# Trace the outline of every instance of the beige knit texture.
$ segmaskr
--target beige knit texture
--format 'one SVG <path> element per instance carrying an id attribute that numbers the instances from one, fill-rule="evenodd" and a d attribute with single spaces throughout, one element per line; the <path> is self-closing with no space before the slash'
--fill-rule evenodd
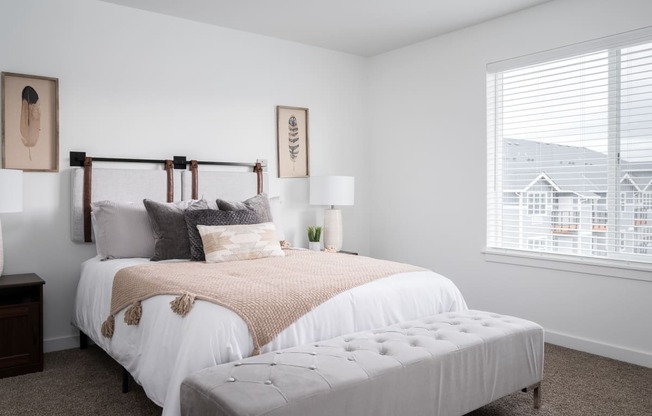
<path id="1" fill-rule="evenodd" d="M 183 316 L 189 312 L 195 299 L 205 300 L 228 308 L 238 314 L 247 324 L 254 343 L 254 354 L 258 354 L 261 347 L 271 341 L 281 332 L 305 314 L 337 294 L 377 279 L 400 273 L 426 270 L 417 266 L 353 255 L 309 251 L 285 250 L 286 256 L 219 263 L 189 262 L 175 263 L 159 263 L 133 266 L 120 270 L 114 278 L 111 305 L 111 317 L 124 308 L 155 295 L 177 295 L 171 306 L 173 310 Z M 135 319 L 130 319 L 132 325 Z"/>

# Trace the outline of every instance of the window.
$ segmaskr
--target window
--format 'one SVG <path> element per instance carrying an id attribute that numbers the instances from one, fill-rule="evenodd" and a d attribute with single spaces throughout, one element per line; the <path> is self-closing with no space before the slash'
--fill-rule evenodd
<path id="1" fill-rule="evenodd" d="M 620 195 L 620 204 L 621 210 L 622 212 L 626 211 L 626 207 L 627 195 L 625 192 L 621 192 Z"/>
<path id="2" fill-rule="evenodd" d="M 546 207 L 547 196 L 545 192 L 527 192 L 527 209 L 528 215 L 545 215 Z"/>
<path id="3" fill-rule="evenodd" d="M 489 65 L 487 78 L 488 156 L 488 196 L 487 247 L 499 249 L 559 253 L 564 255 L 652 263 L 652 220 L 648 220 L 648 212 L 652 211 L 652 27 L 636 31 Z"/>
<path id="4" fill-rule="evenodd" d="M 528 248 L 533 251 L 545 251 L 547 243 L 546 238 L 545 236 L 541 237 L 533 237 L 528 239 Z"/>

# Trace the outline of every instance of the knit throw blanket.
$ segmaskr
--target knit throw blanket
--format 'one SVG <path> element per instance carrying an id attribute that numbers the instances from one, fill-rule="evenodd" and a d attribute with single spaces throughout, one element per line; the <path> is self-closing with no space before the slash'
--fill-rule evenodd
<path id="1" fill-rule="evenodd" d="M 114 278 L 111 303 L 111 314 L 102 326 L 102 334 L 109 338 L 113 336 L 116 313 L 127 307 L 124 318 L 125 324 L 138 325 L 142 312 L 141 301 L 156 295 L 177 295 L 171 303 L 171 310 L 184 317 L 189 312 L 195 300 L 199 299 L 227 307 L 239 315 L 246 323 L 253 340 L 254 348 L 253 354 L 258 354 L 261 347 L 271 341 L 282 331 L 308 312 L 337 294 L 377 279 L 399 273 L 426 270 L 416 266 L 352 255 L 309 251 L 285 250 L 286 256 L 220 263 L 189 262 L 148 264 L 128 267 L 119 271 Z"/>

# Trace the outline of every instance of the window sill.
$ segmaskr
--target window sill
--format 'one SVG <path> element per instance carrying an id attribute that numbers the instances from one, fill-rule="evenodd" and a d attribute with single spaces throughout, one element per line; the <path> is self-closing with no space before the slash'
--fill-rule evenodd
<path id="1" fill-rule="evenodd" d="M 486 261 L 507 264 L 572 272 L 642 281 L 652 282 L 652 264 L 627 261 L 604 260 L 592 258 L 567 256 L 548 253 L 537 253 L 514 250 L 504 250 L 492 248 L 487 248 L 482 252 Z"/>

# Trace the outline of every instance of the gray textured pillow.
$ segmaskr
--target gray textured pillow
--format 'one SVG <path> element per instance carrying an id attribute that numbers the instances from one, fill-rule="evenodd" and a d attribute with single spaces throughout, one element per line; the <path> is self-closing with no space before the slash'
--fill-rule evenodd
<path id="1" fill-rule="evenodd" d="M 201 236 L 197 227 L 198 225 L 217 226 L 244 224 L 257 224 L 262 222 L 255 212 L 250 210 L 242 210 L 224 211 L 208 209 L 201 209 L 197 210 L 188 210 L 184 212 L 184 216 L 187 228 L 187 234 L 190 245 L 190 256 L 191 260 L 200 261 L 205 261 L 205 255 Z"/>
<path id="2" fill-rule="evenodd" d="M 175 203 L 163 203 L 145 199 L 143 202 L 149 218 L 155 242 L 153 256 L 149 259 L 156 261 L 171 259 L 190 259 L 190 245 L 184 215 L 184 210 L 203 209 L 208 208 L 207 202 L 203 200 L 193 201 L 183 201 Z"/>
<path id="3" fill-rule="evenodd" d="M 273 220 L 269 201 L 267 196 L 264 192 L 253 197 L 241 202 L 237 201 L 228 201 L 217 198 L 216 202 L 219 210 L 227 211 L 244 210 L 249 210 L 255 212 L 260 220 L 260 222 L 272 222 Z"/>

